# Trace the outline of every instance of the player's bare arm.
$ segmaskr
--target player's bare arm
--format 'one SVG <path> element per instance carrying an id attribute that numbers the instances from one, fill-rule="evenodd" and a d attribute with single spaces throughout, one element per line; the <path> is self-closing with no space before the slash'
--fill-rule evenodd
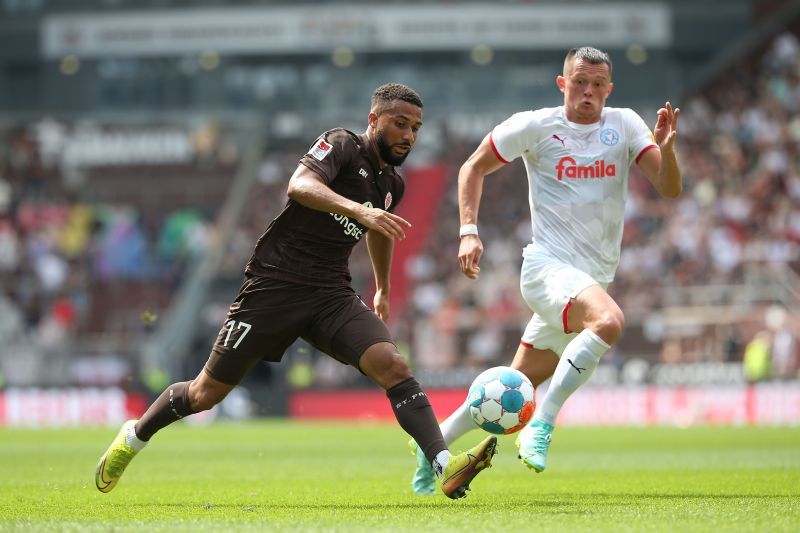
<path id="1" fill-rule="evenodd" d="M 477 224 L 478 211 L 482 192 L 484 177 L 502 167 L 505 163 L 499 159 L 491 147 L 490 133 L 483 140 L 479 146 L 461 167 L 458 179 L 458 196 L 461 225 Z M 479 262 L 483 252 L 483 245 L 478 235 L 471 234 L 461 237 L 459 252 L 459 262 L 462 273 L 471 279 L 477 279 L 480 271 Z"/>
<path id="2" fill-rule="evenodd" d="M 373 299 L 374 311 L 383 321 L 388 322 L 390 316 L 389 311 L 390 275 L 394 242 L 381 233 L 369 231 L 366 235 L 366 242 L 374 273 L 376 288 L 376 292 Z"/>
<path id="3" fill-rule="evenodd" d="M 666 102 L 664 107 L 659 109 L 657 121 L 653 133 L 659 148 L 658 150 L 649 150 L 643 154 L 639 162 L 638 166 L 660 194 L 665 197 L 673 198 L 678 196 L 682 190 L 681 173 L 675 150 L 675 142 L 677 134 L 677 125 L 680 114 L 680 108 L 673 108 L 670 102 Z"/>
<path id="4" fill-rule="evenodd" d="M 304 165 L 299 165 L 289 182 L 287 194 L 293 200 L 309 208 L 321 211 L 340 214 L 357 220 L 366 227 L 377 231 L 392 240 L 405 238 L 405 230 L 411 227 L 410 223 L 403 218 L 378 208 L 370 208 L 341 196 L 328 187 L 324 179 L 318 174 Z"/>

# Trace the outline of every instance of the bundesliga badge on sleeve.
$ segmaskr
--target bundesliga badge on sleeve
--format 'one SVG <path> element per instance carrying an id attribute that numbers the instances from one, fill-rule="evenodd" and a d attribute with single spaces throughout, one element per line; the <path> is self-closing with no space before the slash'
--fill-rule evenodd
<path id="1" fill-rule="evenodd" d="M 327 143 L 324 139 L 319 139 L 311 149 L 308 153 L 310 155 L 319 161 L 322 161 L 331 152 L 333 148 L 331 144 Z"/>

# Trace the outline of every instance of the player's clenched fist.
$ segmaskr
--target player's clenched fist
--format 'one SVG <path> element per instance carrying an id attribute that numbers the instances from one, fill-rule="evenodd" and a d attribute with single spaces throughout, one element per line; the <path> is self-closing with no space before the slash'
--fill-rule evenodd
<path id="1" fill-rule="evenodd" d="M 483 252 L 483 246 L 480 238 L 476 235 L 465 235 L 461 240 L 459 250 L 459 261 L 461 270 L 469 279 L 477 279 L 480 271 L 479 262 Z"/>

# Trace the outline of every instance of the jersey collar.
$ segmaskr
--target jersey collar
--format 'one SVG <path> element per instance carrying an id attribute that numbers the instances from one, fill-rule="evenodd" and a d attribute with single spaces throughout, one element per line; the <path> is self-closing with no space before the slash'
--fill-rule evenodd
<path id="1" fill-rule="evenodd" d="M 570 121 L 566 116 L 564 106 L 560 106 L 559 108 L 561 116 L 566 124 L 571 128 L 581 131 L 590 131 L 599 127 L 601 123 L 605 117 L 605 107 L 601 112 L 601 116 L 599 121 L 591 124 L 581 124 Z"/>

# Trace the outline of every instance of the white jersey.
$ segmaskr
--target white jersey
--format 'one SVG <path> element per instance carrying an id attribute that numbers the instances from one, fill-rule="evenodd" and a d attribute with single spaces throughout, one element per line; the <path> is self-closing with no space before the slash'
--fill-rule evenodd
<path id="1" fill-rule="evenodd" d="M 495 127 L 490 136 L 492 148 L 502 161 L 509 162 L 519 157 L 523 158 L 528 177 L 534 251 L 542 251 L 585 272 L 601 283 L 611 283 L 619 262 L 627 187 L 630 166 L 646 151 L 657 146 L 649 128 L 634 111 L 624 108 L 604 108 L 599 122 L 586 125 L 569 122 L 562 106 L 518 113 Z"/>

